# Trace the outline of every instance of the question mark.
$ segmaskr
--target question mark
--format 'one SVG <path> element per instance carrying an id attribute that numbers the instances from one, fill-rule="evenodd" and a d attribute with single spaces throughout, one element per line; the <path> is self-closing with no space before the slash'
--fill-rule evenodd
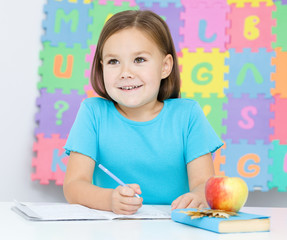
<path id="1" fill-rule="evenodd" d="M 55 101 L 54 107 L 57 111 L 58 110 L 56 115 L 57 121 L 56 120 L 56 125 L 61 125 L 62 123 L 62 118 L 61 120 L 63 112 L 67 111 L 69 108 L 69 104 L 66 102 L 61 100 L 56 102 Z"/>

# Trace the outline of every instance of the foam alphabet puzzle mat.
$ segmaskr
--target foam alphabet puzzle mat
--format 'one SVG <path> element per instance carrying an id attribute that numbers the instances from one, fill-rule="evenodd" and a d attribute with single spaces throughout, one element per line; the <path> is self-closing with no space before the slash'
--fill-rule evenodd
<path id="1" fill-rule="evenodd" d="M 42 42 L 43 48 L 39 54 L 42 63 L 39 69 L 40 80 L 38 87 L 40 95 L 36 101 L 38 112 L 35 118 L 36 125 L 33 150 L 36 154 L 32 160 L 33 171 L 31 178 L 41 184 L 63 184 L 68 158 L 63 148 L 80 105 L 83 99 L 98 96 L 92 88 L 89 80 L 93 58 L 101 30 L 105 23 L 113 14 L 126 10 L 151 10 L 161 16 L 169 26 L 178 56 L 181 78 L 181 97 L 193 99 L 199 102 L 207 118 L 225 145 L 213 155 L 216 174 L 242 177 L 247 183 L 250 191 L 258 190 L 267 191 L 272 188 L 276 188 L 280 191 L 287 191 L 287 30 L 287 0 L 281 0 L 128 0 L 48 0 L 43 8 L 44 13 Z"/>

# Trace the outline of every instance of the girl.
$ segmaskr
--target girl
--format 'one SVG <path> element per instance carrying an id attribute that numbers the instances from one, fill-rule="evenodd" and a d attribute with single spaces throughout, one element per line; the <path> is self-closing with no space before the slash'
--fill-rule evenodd
<path id="1" fill-rule="evenodd" d="M 64 185 L 64 193 L 68 202 L 81 204 L 91 208 L 112 211 L 118 214 L 134 214 L 143 204 L 172 204 L 172 209 L 192 207 L 207 207 L 204 190 L 206 180 L 214 174 L 211 153 L 223 145 L 208 122 L 198 104 L 191 99 L 179 99 L 180 79 L 176 53 L 168 27 L 161 17 L 150 11 L 126 11 L 114 15 L 107 21 L 100 35 L 92 68 L 91 80 L 94 89 L 102 98 L 90 98 L 83 101 L 74 124 L 69 135 L 65 148 L 69 158 Z M 97 167 L 95 163 L 101 163 L 108 169 L 125 182 L 132 183 L 127 187 L 117 186 L 117 183 Z M 134 197 L 138 193 L 140 198 Z"/>

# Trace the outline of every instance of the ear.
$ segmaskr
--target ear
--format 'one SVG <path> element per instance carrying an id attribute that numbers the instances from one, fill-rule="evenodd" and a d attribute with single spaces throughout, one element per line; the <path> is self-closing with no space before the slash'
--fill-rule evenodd
<path id="1" fill-rule="evenodd" d="M 163 60 L 162 70 L 162 74 L 161 78 L 163 79 L 167 78 L 170 74 L 172 70 L 173 66 L 173 58 L 171 54 L 167 54 Z"/>

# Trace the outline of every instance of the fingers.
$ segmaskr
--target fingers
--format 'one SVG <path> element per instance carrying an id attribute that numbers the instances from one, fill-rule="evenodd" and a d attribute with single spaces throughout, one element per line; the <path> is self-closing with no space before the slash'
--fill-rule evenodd
<path id="1" fill-rule="evenodd" d="M 191 193 L 187 193 L 183 195 L 182 195 L 175 200 L 173 202 L 171 206 L 173 211 L 175 209 L 190 208 L 201 208 L 206 207 L 206 203 L 205 205 L 204 200 L 195 194 Z"/>
<path id="2" fill-rule="evenodd" d="M 184 208 L 200 208 L 201 202 L 196 199 L 194 199 Z"/>
<path id="3" fill-rule="evenodd" d="M 208 207 L 205 205 L 207 204 L 201 203 L 198 208 L 201 209 L 206 208 L 204 207 Z"/>
<path id="4" fill-rule="evenodd" d="M 144 199 L 135 197 L 135 193 L 136 193 L 140 194 L 141 192 L 140 187 L 136 184 L 131 184 L 131 185 L 124 187 L 120 186 L 116 188 L 113 192 L 112 197 L 112 211 L 117 214 L 123 214 L 128 215 L 136 213 L 138 209 L 142 206 L 142 202 L 143 200 Z"/>
<path id="5" fill-rule="evenodd" d="M 141 194 L 141 190 L 138 184 L 129 184 L 128 186 L 130 187 L 125 187 L 119 186 L 119 190 L 121 195 L 129 197 L 135 196 L 135 194 Z"/>
<path id="6" fill-rule="evenodd" d="M 182 195 L 178 202 L 176 207 L 177 209 L 186 208 L 196 208 L 197 206 L 196 207 L 197 202 L 192 195 L 188 194 L 183 194 L 185 195 Z"/>
<path id="7" fill-rule="evenodd" d="M 178 204 L 179 204 L 182 198 L 182 196 L 179 197 L 175 200 L 173 201 L 171 205 L 171 209 L 173 210 L 178 208 Z"/>
<path id="8" fill-rule="evenodd" d="M 134 205 L 120 204 L 118 210 L 119 213 L 117 214 L 123 214 L 128 215 L 136 213 L 142 205 Z"/>
<path id="9" fill-rule="evenodd" d="M 127 185 L 135 191 L 135 193 L 140 194 L 142 193 L 139 185 L 137 184 L 129 184 Z"/>

